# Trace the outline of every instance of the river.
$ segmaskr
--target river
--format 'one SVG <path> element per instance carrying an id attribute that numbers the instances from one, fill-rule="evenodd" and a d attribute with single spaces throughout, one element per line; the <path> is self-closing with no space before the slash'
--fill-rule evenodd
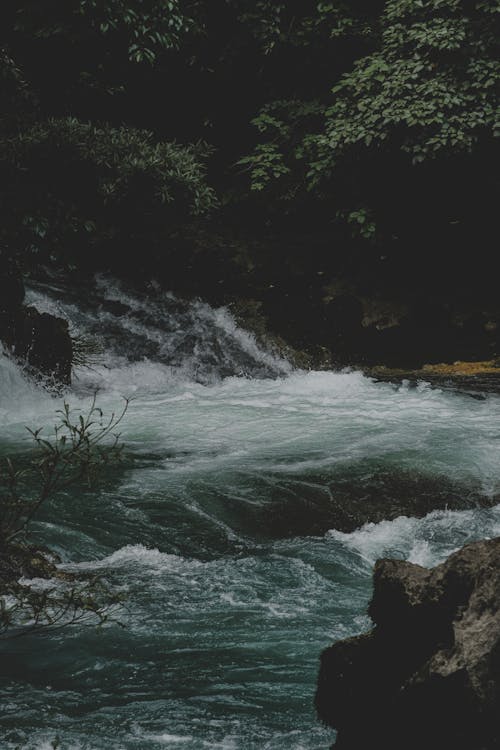
<path id="1" fill-rule="evenodd" d="M 94 391 L 104 412 L 119 411 L 123 397 L 132 398 L 120 432 L 127 451 L 124 465 L 87 490 L 70 490 L 48 503 L 33 527 L 33 537 L 59 553 L 63 570 L 100 573 L 124 595 L 123 626 L 112 622 L 100 628 L 78 626 L 0 643 L 0 747 L 6 750 L 162 750 L 218 748 L 225 750 L 327 750 L 335 735 L 317 722 L 312 705 L 320 651 L 333 641 L 366 630 L 373 562 L 380 556 L 392 556 L 431 566 L 467 542 L 500 534 L 500 508 L 434 512 L 419 520 L 403 516 L 346 533 L 330 528 L 331 508 L 339 497 L 372 492 L 392 476 L 385 492 L 442 490 L 443 486 L 496 498 L 500 488 L 500 396 L 489 393 L 479 400 L 461 392 L 410 384 L 377 383 L 358 372 L 304 372 L 259 347 L 251 335 L 239 329 L 229 314 L 200 302 L 185 303 L 155 291 L 140 299 L 102 277 L 92 292 L 33 286 L 28 300 L 42 311 L 58 313 L 69 319 L 74 334 L 98 343 L 65 396 L 53 396 L 27 380 L 15 364 L 0 354 L 0 451 L 5 454 L 27 450 L 26 426 L 50 428 L 65 397 L 76 414 L 87 409 Z"/>

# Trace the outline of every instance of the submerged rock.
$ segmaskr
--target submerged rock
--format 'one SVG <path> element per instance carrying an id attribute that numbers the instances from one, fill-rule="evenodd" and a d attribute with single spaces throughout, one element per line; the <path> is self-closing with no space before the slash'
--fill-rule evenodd
<path id="1" fill-rule="evenodd" d="M 315 705 L 320 718 L 339 732 L 335 748 L 342 750 L 364 750 L 369 747 L 391 750 L 446 750 L 493 750 L 500 747 L 500 538 L 469 545 L 453 555 L 444 563 L 431 570 L 407 562 L 385 559 L 377 562 L 374 574 L 374 592 L 369 611 L 376 627 L 370 632 L 335 644 L 322 653 Z"/>
<path id="2" fill-rule="evenodd" d="M 285 476 L 273 486 L 269 505 L 264 507 L 262 523 L 270 534 L 277 537 L 312 534 L 322 534 L 331 528 L 348 534 L 368 523 L 378 523 L 403 516 L 422 517 L 436 510 L 464 510 L 475 507 L 490 507 L 499 501 L 498 495 L 493 496 L 485 495 L 480 487 L 443 476 L 437 476 L 414 469 L 380 465 L 372 461 L 359 461 L 336 469 L 330 474 L 316 475 L 312 474 Z"/>

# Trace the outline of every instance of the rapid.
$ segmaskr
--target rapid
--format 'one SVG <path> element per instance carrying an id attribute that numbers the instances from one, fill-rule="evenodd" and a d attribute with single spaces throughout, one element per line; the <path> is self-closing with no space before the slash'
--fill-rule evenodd
<path id="1" fill-rule="evenodd" d="M 500 535 L 500 507 L 434 511 L 421 519 L 406 517 L 364 525 L 349 534 L 331 527 L 332 509 L 338 498 L 392 492 L 455 492 L 491 498 L 500 497 L 500 396 L 491 392 L 474 399 L 467 393 L 419 385 L 378 383 L 356 371 L 304 372 L 263 348 L 224 311 L 200 302 L 186 303 L 152 288 L 150 295 L 138 297 L 102 277 L 93 290 L 83 292 L 45 284 L 29 289 L 28 303 L 69 320 L 73 335 L 95 343 L 87 362 L 76 368 L 73 386 L 65 395 L 52 395 L 29 380 L 5 354 L 0 354 L 0 454 L 4 456 L 28 449 L 26 426 L 50 428 L 64 399 L 76 414 L 86 412 L 96 391 L 98 404 L 106 414 L 120 411 L 124 397 L 132 399 L 120 428 L 126 460 L 90 489 L 68 490 L 49 502 L 33 526 L 33 538 L 60 554 L 62 570 L 99 574 L 124 595 L 120 621 L 98 628 L 78 626 L 0 643 L 0 748 L 7 750 L 191 750 L 327 750 L 335 736 L 316 721 L 313 704 L 319 654 L 330 642 L 366 630 L 370 623 L 365 611 L 370 598 L 372 566 L 377 557 L 392 556 L 432 566 L 469 541 Z"/>

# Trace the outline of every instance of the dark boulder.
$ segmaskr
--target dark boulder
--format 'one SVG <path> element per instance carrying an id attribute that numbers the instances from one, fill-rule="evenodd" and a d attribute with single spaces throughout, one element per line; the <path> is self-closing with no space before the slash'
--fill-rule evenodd
<path id="1" fill-rule="evenodd" d="M 58 383 L 67 385 L 71 383 L 72 342 L 68 329 L 67 320 L 44 313 L 39 313 L 34 307 L 24 307 L 21 312 L 16 318 L 14 332 L 13 352 L 15 356 L 25 361 L 30 369 L 35 373 L 40 373 L 53 379 Z"/>
<path id="2" fill-rule="evenodd" d="M 377 562 L 374 575 L 374 593 L 369 612 L 376 626 L 371 632 L 338 643 L 323 651 L 315 703 L 320 718 L 338 731 L 336 747 L 340 750 L 364 750 L 368 747 L 397 750 L 446 750 L 492 750 L 500 748 L 500 538 L 466 546 L 432 571 L 403 561 L 381 560 Z"/>
<path id="3" fill-rule="evenodd" d="M 24 297 L 24 286 L 21 274 L 14 261 L 0 253 L 0 340 L 7 348 L 27 369 L 32 375 L 48 378 L 56 385 L 68 385 L 71 381 L 71 370 L 73 353 L 72 340 L 69 333 L 67 321 L 49 314 L 38 312 L 35 308 L 23 305 Z"/>

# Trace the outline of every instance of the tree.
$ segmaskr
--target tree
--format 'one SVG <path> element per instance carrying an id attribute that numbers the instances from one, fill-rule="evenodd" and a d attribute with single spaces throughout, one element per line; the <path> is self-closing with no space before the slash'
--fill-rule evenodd
<path id="1" fill-rule="evenodd" d="M 369 55 L 361 56 L 333 87 L 330 100 L 271 102 L 254 121 L 262 139 L 252 154 L 239 162 L 250 171 L 253 191 L 268 192 L 283 203 L 283 210 L 294 211 L 310 195 L 323 202 L 330 217 L 346 221 L 354 234 L 386 246 L 422 224 L 422 215 L 432 217 L 429 231 L 444 232 L 432 206 L 436 205 L 444 224 L 469 219 L 476 228 L 489 225 L 490 195 L 496 191 L 491 159 L 495 151 L 494 139 L 499 133 L 498 103 L 500 6 L 496 0 L 389 0 L 371 30 L 377 46 Z M 481 195 L 478 201 L 478 175 Z"/>
<path id="2" fill-rule="evenodd" d="M 74 115 L 76 106 L 94 91 L 100 95 L 111 95 L 121 92 L 126 85 L 131 66 L 138 64 L 152 65 L 164 50 L 177 50 L 194 22 L 181 0 L 70 0 L 60 3 L 49 0 L 4 0 L 1 11 L 1 42 L 28 72 L 35 89 L 54 106 L 57 93 L 62 107 L 70 106 Z"/>
<path id="3" fill-rule="evenodd" d="M 396 149 L 406 154 L 414 165 L 439 157 L 472 152 L 483 141 L 500 134 L 498 107 L 500 5 L 494 0 L 468 2 L 461 0 L 389 0 L 380 20 L 380 44 L 374 53 L 357 61 L 351 72 L 346 74 L 333 89 L 334 102 L 325 110 L 325 131 L 309 140 L 309 146 L 316 155 L 308 174 L 309 186 L 320 184 L 353 149 L 381 149 L 387 154 Z"/>
<path id="4" fill-rule="evenodd" d="M 118 101 L 127 100 L 129 88 L 136 81 L 138 69 L 152 70 L 161 54 L 175 51 L 194 22 L 181 7 L 181 0 L 72 0 L 61 5 L 50 0 L 17 3 L 7 0 L 0 12 L 0 73 L 2 84 L 2 111 L 0 115 L 0 210 L 2 217 L 0 239 L 23 255 L 29 267 L 40 262 L 73 265 L 92 270 L 104 267 L 119 273 L 140 248 L 141 263 L 154 265 L 169 251 L 172 235 L 210 212 L 216 206 L 215 193 L 207 184 L 205 171 L 210 148 L 201 143 L 182 145 L 145 129 L 122 124 Z"/>
<path id="5" fill-rule="evenodd" d="M 6 177 L 2 191 L 5 242 L 34 250 L 30 263 L 54 255 L 79 266 L 103 267 L 126 275 L 125 255 L 150 273 L 176 278 L 193 265 L 197 247 L 212 248 L 217 233 L 286 237 L 322 235 L 317 258 L 302 249 L 289 265 L 311 264 L 310 273 L 322 270 L 332 258 L 322 252 L 325 244 L 372 275 L 374 259 L 416 256 L 428 248 L 429 258 L 441 257 L 444 272 L 452 254 L 473 244 L 490 248 L 498 178 L 493 167 L 497 153 L 499 0 L 332 0 L 327 2 L 248 0 L 70 0 L 66 3 L 6 0 L 0 32 L 10 87 L 18 90 L 0 123 L 0 161 Z M 248 263 L 256 268 L 262 261 L 252 255 Z M 261 275 L 275 275 L 268 267 Z"/>

